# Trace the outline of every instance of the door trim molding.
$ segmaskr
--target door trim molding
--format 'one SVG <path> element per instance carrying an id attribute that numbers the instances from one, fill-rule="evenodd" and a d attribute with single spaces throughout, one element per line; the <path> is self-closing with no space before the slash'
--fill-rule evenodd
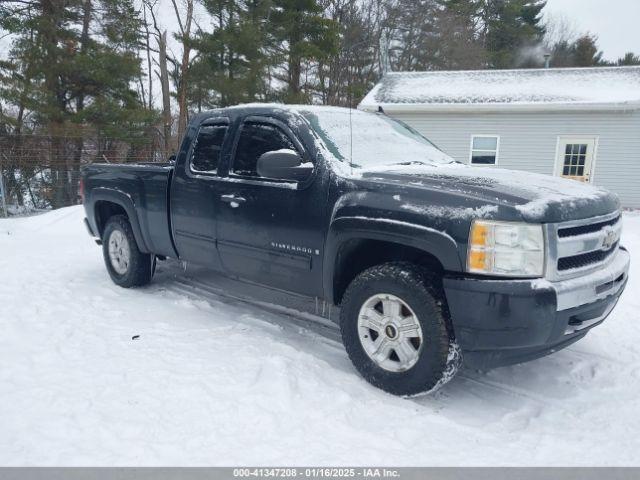
<path id="1" fill-rule="evenodd" d="M 216 241 L 215 237 L 212 237 L 207 235 L 190 232 L 182 230 L 175 230 L 175 235 L 193 239 L 206 241 L 211 243 L 215 245 Z"/>
<path id="2" fill-rule="evenodd" d="M 222 263 L 226 262 L 221 252 L 225 251 L 233 255 L 238 255 L 259 261 L 269 263 L 276 263 L 289 268 L 298 268 L 306 271 L 310 271 L 312 266 L 312 257 L 308 254 L 298 254 L 290 252 L 282 252 L 275 249 L 259 247 L 231 241 L 217 239 L 218 250 L 221 254 Z"/>

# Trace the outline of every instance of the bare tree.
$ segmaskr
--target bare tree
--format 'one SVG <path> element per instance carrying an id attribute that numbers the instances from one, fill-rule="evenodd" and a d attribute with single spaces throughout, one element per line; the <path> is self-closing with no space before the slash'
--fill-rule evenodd
<path id="1" fill-rule="evenodd" d="M 164 137 L 165 153 L 168 154 L 170 150 L 171 128 L 172 121 L 170 100 L 169 79 L 167 64 L 167 33 L 165 29 L 158 39 L 159 51 L 160 80 L 161 84 L 163 101 L 163 131 Z"/>
<path id="2" fill-rule="evenodd" d="M 429 61 L 435 69 L 452 70 L 473 70 L 486 68 L 487 60 L 487 52 L 480 37 L 477 24 L 474 22 L 474 18 L 457 14 L 455 11 L 445 10 L 439 10 L 436 17 L 434 37 L 427 44 L 430 50 Z"/>
<path id="3" fill-rule="evenodd" d="M 179 110 L 178 127 L 178 138 L 182 138 L 186 129 L 188 118 L 188 105 L 187 101 L 188 81 L 188 74 L 190 61 L 192 28 L 194 8 L 194 0 L 182 0 L 184 10 L 186 10 L 182 16 L 176 0 L 171 0 L 179 27 L 179 37 L 182 43 L 182 58 L 179 66 L 177 92 Z"/>
<path id="4" fill-rule="evenodd" d="M 157 20 L 156 13 L 157 0 L 143 0 L 145 11 L 149 13 L 153 24 L 154 36 L 158 45 L 157 55 L 158 54 L 157 64 L 160 71 L 155 73 L 159 78 L 161 86 L 162 98 L 162 114 L 163 126 L 164 148 L 165 155 L 169 155 L 171 148 L 172 125 L 171 102 L 168 67 L 168 62 L 173 60 L 167 55 L 167 31 L 161 29 Z M 148 67 L 151 71 L 151 51 L 153 50 L 149 41 L 147 44 L 148 56 Z M 149 70 L 149 75 L 151 78 L 152 74 Z M 150 82 L 150 90 L 153 88 Z M 148 26 L 146 31 L 149 33 Z"/>
<path id="5" fill-rule="evenodd" d="M 153 107 L 153 68 L 152 66 L 153 62 L 152 58 L 151 37 L 150 25 L 147 16 L 147 11 L 149 7 L 147 1 L 143 1 L 142 5 L 143 19 L 145 49 L 147 68 L 148 94 L 147 103 L 150 111 Z M 141 80 L 141 86 L 143 86 L 142 79 Z"/>
<path id="6" fill-rule="evenodd" d="M 340 41 L 337 53 L 319 62 L 315 74 L 317 78 L 317 95 L 322 104 L 346 106 L 355 106 L 362 97 L 375 83 L 380 73 L 379 52 L 383 6 L 385 0 L 371 0 L 364 2 L 357 0 L 326 0 L 321 2 L 326 16 L 335 22 L 340 26 Z"/>

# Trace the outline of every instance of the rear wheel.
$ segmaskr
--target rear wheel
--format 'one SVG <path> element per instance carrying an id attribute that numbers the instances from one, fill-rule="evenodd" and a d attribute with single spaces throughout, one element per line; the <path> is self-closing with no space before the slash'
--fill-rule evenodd
<path id="1" fill-rule="evenodd" d="M 104 260 L 110 276 L 117 285 L 127 288 L 146 285 L 152 278 L 155 265 L 154 255 L 141 253 L 138 247 L 130 223 L 125 215 L 116 215 L 109 219 L 104 229 L 102 241 Z"/>
<path id="2" fill-rule="evenodd" d="M 343 298 L 340 323 L 343 342 L 351 360 L 361 375 L 372 384 L 388 392 L 398 395 L 412 396 L 430 391 L 442 385 L 455 374 L 460 360 L 447 328 L 447 315 L 444 300 L 427 272 L 418 266 L 410 263 L 397 262 L 375 266 L 363 272 L 351 282 Z"/>

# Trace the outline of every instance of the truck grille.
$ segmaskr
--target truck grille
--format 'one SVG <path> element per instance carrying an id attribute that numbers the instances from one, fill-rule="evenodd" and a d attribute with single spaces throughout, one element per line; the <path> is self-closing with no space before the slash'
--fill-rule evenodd
<path id="1" fill-rule="evenodd" d="M 599 231 L 608 226 L 612 226 L 616 224 L 620 221 L 620 215 L 617 215 L 614 219 L 597 223 L 577 226 L 576 227 L 560 228 L 558 230 L 558 237 L 564 238 L 586 234 Z"/>
<path id="2" fill-rule="evenodd" d="M 578 276 L 600 267 L 611 261 L 618 249 L 622 224 L 620 211 L 608 215 L 591 219 L 547 225 L 547 237 L 549 249 L 549 261 L 547 265 L 547 278 L 558 280 Z"/>
<path id="3" fill-rule="evenodd" d="M 573 256 L 560 258 L 557 264 L 558 271 L 565 271 L 567 270 L 583 268 L 590 265 L 602 262 L 605 260 L 616 251 L 618 247 L 617 241 L 611 249 L 605 251 L 601 250 Z"/>

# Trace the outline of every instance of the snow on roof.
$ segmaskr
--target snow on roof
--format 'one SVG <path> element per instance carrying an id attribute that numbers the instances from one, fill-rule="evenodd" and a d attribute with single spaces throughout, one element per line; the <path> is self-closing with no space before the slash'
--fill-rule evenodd
<path id="1" fill-rule="evenodd" d="M 385 75 L 360 104 L 359 108 L 366 110 L 376 110 L 380 106 L 386 110 L 461 109 L 507 107 L 536 107 L 542 109 L 557 107 L 590 108 L 597 107 L 640 108 L 640 67 L 598 67 L 594 68 L 501 70 L 417 72 L 396 72 Z"/>

